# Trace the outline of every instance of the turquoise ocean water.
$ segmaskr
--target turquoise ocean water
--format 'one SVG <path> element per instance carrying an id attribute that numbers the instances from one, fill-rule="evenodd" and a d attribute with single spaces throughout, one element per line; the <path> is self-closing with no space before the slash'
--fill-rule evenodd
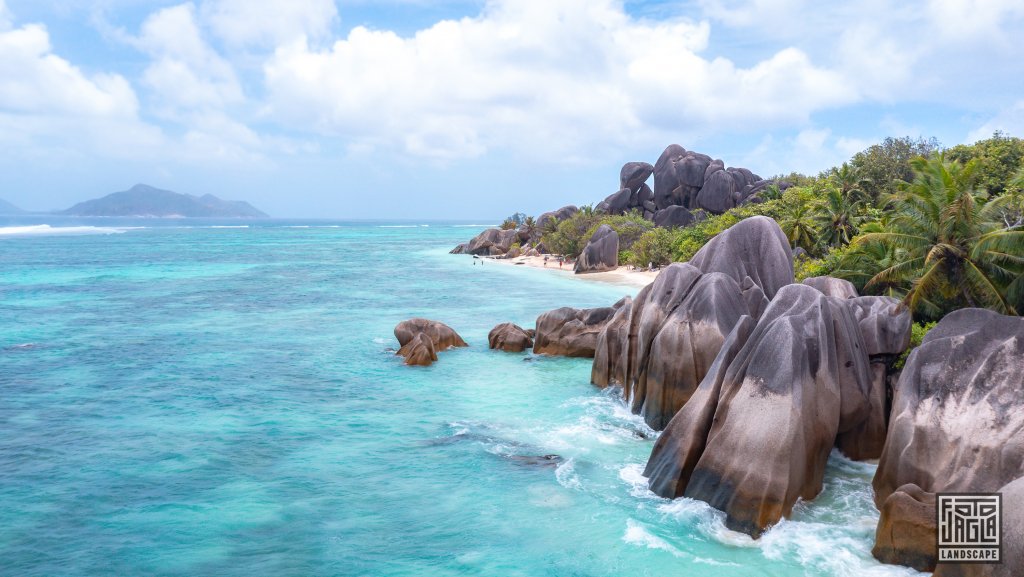
<path id="1" fill-rule="evenodd" d="M 617 390 L 600 391 L 589 384 L 590 361 L 488 351 L 485 337 L 493 325 L 508 320 L 530 327 L 538 313 L 560 306 L 603 306 L 637 289 L 563 277 L 547 271 L 490 263 L 482 267 L 446 252 L 484 227 L 463 225 L 272 221 L 243 224 L 206 221 L 63 221 L 44 219 L 0 222 L 0 576 L 82 575 L 650 576 L 864 576 L 917 575 L 913 571 L 878 564 L 869 555 L 877 514 L 871 503 L 872 466 L 832 457 L 824 493 L 757 542 L 723 528 L 721 515 L 698 501 L 661 499 L 648 492 L 641 474 L 655 434 L 625 409 Z M 414 315 L 442 320 L 457 330 L 472 346 L 443 353 L 431 368 L 406 368 L 394 354 L 393 325 Z"/>

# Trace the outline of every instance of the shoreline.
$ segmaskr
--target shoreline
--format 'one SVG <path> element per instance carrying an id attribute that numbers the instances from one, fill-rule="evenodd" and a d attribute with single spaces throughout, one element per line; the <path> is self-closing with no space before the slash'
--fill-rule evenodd
<path id="1" fill-rule="evenodd" d="M 548 271 L 576 279 L 601 282 L 613 284 L 625 285 L 636 288 L 642 288 L 653 282 L 660 271 L 650 271 L 630 270 L 624 266 L 620 266 L 611 271 L 587 273 L 577 275 L 573 271 L 572 265 L 567 263 L 560 269 L 556 259 L 549 260 L 546 267 L 542 256 L 521 256 L 512 259 L 485 257 L 481 257 L 496 263 L 500 263 L 509 266 L 527 266 Z"/>

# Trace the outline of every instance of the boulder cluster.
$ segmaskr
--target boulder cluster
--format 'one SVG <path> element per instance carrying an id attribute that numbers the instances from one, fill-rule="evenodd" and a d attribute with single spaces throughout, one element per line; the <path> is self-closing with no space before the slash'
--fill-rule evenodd
<path id="1" fill-rule="evenodd" d="M 702 500 L 725 512 L 726 527 L 757 537 L 791 513 L 798 499 L 812 500 L 822 491 L 827 460 L 834 449 L 855 460 L 879 460 L 872 488 L 880 514 L 872 554 L 883 562 L 905 565 L 943 577 L 1020 575 L 1024 554 L 1024 320 L 981 309 L 963 309 L 945 316 L 910 354 L 911 314 L 899 300 L 882 296 L 860 296 L 851 282 L 829 277 L 814 277 L 795 283 L 791 245 L 773 219 L 752 216 L 713 238 L 688 262 L 669 265 L 634 298 L 626 297 L 609 307 L 582 309 L 563 307 L 539 315 L 534 333 L 507 322 L 494 328 L 489 339 L 492 348 L 555 355 L 592 358 L 591 381 L 598 386 L 621 385 L 629 408 L 661 433 L 643 472 L 652 492 L 667 498 L 686 497 Z M 622 190 L 605 201 L 602 210 L 616 211 L 621 204 L 653 202 L 658 214 L 665 210 L 720 209 L 755 196 L 757 182 L 740 169 L 729 170 L 701 155 L 670 147 L 655 166 L 630 162 L 621 173 Z M 1002 493 L 1003 564 L 936 564 L 936 495 L 949 492 Z M 603 226 L 594 235 L 580 260 L 590 269 L 603 263 L 617 241 L 614 231 Z M 413 346 L 428 350 L 430 339 L 421 337 Z M 645 188 L 649 174 L 655 175 L 655 190 Z M 907 357 L 901 371 L 894 368 L 899 357 Z"/>
<path id="2" fill-rule="evenodd" d="M 618 216 L 634 210 L 659 227 L 672 228 L 689 226 L 707 214 L 719 214 L 745 203 L 762 202 L 762 192 L 772 183 L 784 190 L 789 184 L 764 179 L 745 168 L 726 167 L 722 160 L 672 144 L 667 147 L 654 165 L 646 162 L 628 162 L 620 170 L 619 189 L 594 206 L 596 212 Z M 514 258 L 524 255 L 538 255 L 548 252 L 540 241 L 541 234 L 551 223 L 567 219 L 579 210 L 574 206 L 567 206 L 540 216 L 533 227 L 520 226 L 517 230 L 488 229 L 467 243 L 460 244 L 452 250 L 452 254 L 469 254 L 502 258 Z M 573 269 L 577 273 L 600 272 L 618 267 L 618 236 L 611 228 L 594 233 Z M 646 183 L 653 175 L 654 189 Z"/>
<path id="3" fill-rule="evenodd" d="M 813 500 L 822 490 L 826 462 L 834 448 L 854 460 L 880 459 L 874 485 L 876 503 L 881 512 L 873 554 L 881 560 L 927 570 L 936 569 L 936 492 L 1003 492 L 1004 565 L 939 564 L 935 575 L 1010 575 L 1024 563 L 1024 360 L 1024 320 L 979 309 L 963 309 L 944 318 L 909 356 L 902 372 L 894 370 L 894 361 L 910 347 L 911 318 L 908 309 L 893 297 L 859 296 L 852 283 L 827 276 L 794 283 L 790 246 L 774 220 L 753 216 L 717 236 L 688 262 L 671 264 L 633 299 L 626 297 L 611 307 L 592 309 L 559 308 L 538 317 L 535 352 L 593 357 L 591 379 L 596 386 L 622 385 L 627 404 L 653 428 L 663 429 L 644 471 L 652 491 L 667 498 L 686 497 L 702 500 L 725 512 L 727 527 L 757 537 L 791 512 L 798 499 Z"/>
<path id="4" fill-rule="evenodd" d="M 446 350 L 452 347 L 465 347 L 469 345 L 452 328 L 442 322 L 421 318 L 413 318 L 399 323 L 394 330 L 394 334 L 399 343 L 400 347 L 396 354 L 405 358 L 405 364 L 410 365 L 428 366 L 437 360 L 437 352 Z"/>

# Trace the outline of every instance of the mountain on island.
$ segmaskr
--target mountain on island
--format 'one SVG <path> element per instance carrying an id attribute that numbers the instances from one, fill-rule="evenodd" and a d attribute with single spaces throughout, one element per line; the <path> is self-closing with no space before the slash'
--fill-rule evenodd
<path id="1" fill-rule="evenodd" d="M 265 218 L 269 216 L 245 201 L 233 201 L 223 200 L 211 194 L 197 196 L 160 189 L 143 184 L 138 184 L 126 191 L 116 192 L 100 198 L 81 202 L 58 214 L 80 216 L 155 217 L 195 217 L 248 218 Z"/>
<path id="2" fill-rule="evenodd" d="M 22 214 L 26 211 L 0 198 L 0 215 L 9 215 Z"/>

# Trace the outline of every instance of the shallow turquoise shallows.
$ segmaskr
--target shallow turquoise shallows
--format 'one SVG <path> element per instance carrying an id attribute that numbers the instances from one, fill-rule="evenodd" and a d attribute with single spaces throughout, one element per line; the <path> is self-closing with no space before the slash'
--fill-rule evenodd
<path id="1" fill-rule="evenodd" d="M 625 409 L 619 392 L 589 385 L 590 361 L 488 351 L 486 334 L 499 321 L 531 326 L 539 313 L 559 306 L 604 306 L 637 289 L 564 277 L 556 273 L 447 255 L 449 248 L 482 230 L 481 226 L 266 221 L 228 229 L 223 223 L 130 221 L 61 222 L 42 219 L 0 224 L 0 575 L 451 576 L 834 576 L 917 575 L 909 570 L 877 564 L 869 554 L 877 516 L 871 501 L 872 466 L 832 457 L 823 494 L 756 542 L 724 528 L 721 514 L 688 498 L 669 502 L 650 493 L 641 474 L 656 435 Z M 395 323 L 415 315 L 445 321 L 472 345 L 447 352 L 430 368 L 406 367 L 393 353 Z"/>

